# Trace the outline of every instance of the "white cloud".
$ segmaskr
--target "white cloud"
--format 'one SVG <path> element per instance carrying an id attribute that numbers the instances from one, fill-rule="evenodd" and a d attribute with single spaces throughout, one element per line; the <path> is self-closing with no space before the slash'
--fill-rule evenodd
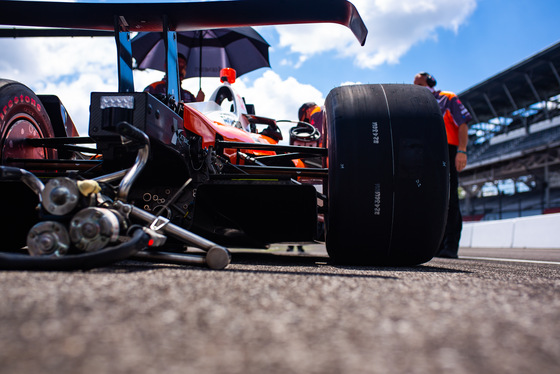
<path id="1" fill-rule="evenodd" d="M 362 68 L 373 68 L 385 63 L 394 64 L 416 43 L 429 39 L 437 39 L 438 30 L 445 29 L 457 32 L 459 26 L 465 23 L 467 19 L 474 11 L 476 7 L 476 0 L 451 1 L 447 0 L 352 0 L 358 10 L 368 29 L 368 36 L 365 46 L 361 47 L 349 30 L 344 27 L 328 24 L 277 26 L 279 37 L 280 46 L 288 48 L 291 52 L 299 55 L 299 63 L 303 63 L 307 57 L 329 51 L 334 51 L 342 58 L 353 58 L 356 65 Z"/>
<path id="2" fill-rule="evenodd" d="M 343 82 L 339 85 L 342 86 L 346 86 L 355 85 L 364 84 L 361 82 L 357 82 L 345 81 L 347 82 Z"/>
<path id="3" fill-rule="evenodd" d="M 313 101 L 322 106 L 324 99 L 321 92 L 311 85 L 298 82 L 295 78 L 289 77 L 284 80 L 277 74 L 271 70 L 267 70 L 264 74 L 253 82 L 246 82 L 242 81 L 243 85 L 235 88 L 239 91 L 241 95 L 246 97 L 247 102 L 255 104 L 257 114 L 263 116 L 278 119 L 297 120 L 297 111 L 304 102 Z"/>
<path id="4" fill-rule="evenodd" d="M 53 94 L 59 97 L 67 109 L 77 128 L 80 135 L 86 135 L 89 121 L 89 110 L 90 92 L 95 91 L 117 91 L 117 83 L 115 42 L 113 38 L 20 38 L 0 40 L 0 49 L 2 53 L 0 59 L 0 77 L 7 78 L 21 82 L 38 94 Z"/>

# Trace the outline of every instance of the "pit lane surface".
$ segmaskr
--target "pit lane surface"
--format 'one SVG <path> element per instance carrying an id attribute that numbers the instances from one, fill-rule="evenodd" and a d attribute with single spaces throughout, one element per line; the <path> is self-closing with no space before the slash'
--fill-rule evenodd
<path id="1" fill-rule="evenodd" d="M 89 272 L 0 272 L 1 303 L 0 308 L 0 373 L 392 373 L 557 373 L 560 367 L 560 264 L 463 259 L 435 259 L 421 266 L 405 268 L 355 267 L 331 265 L 321 245 L 308 247 L 304 255 L 288 254 L 282 249 L 265 253 L 235 252 L 232 263 L 226 270 L 216 271 L 193 267 L 127 261 Z M 469 257 L 479 257 L 487 251 L 464 250 L 460 254 Z M 560 252 L 546 251 L 553 259 Z"/>

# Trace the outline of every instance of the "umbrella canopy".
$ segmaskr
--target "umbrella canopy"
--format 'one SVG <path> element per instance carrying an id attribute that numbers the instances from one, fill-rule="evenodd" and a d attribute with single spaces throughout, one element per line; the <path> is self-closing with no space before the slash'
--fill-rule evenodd
<path id="1" fill-rule="evenodd" d="M 221 69 L 227 67 L 235 69 L 238 76 L 262 67 L 270 67 L 268 50 L 269 45 L 252 27 L 241 27 L 237 28 L 227 28 L 191 31 L 177 32 L 177 44 L 178 52 L 187 58 L 187 69 L 186 78 L 193 77 L 218 77 Z M 137 34 L 132 40 L 132 55 L 136 62 L 136 68 L 141 69 L 147 68 L 165 71 L 165 47 L 162 33 L 154 32 Z"/>

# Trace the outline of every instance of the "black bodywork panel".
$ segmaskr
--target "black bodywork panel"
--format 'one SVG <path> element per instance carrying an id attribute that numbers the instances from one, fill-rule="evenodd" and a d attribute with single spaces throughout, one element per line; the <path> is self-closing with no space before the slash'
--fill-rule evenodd
<path id="1" fill-rule="evenodd" d="M 315 187 L 308 185 L 298 185 L 280 181 L 275 177 L 262 177 L 254 176 L 247 178 L 236 176 L 229 179 L 222 177 L 222 180 L 215 180 L 197 187 L 194 220 L 192 231 L 220 244 L 231 246 L 256 247 L 266 247 L 267 244 L 281 242 L 308 242 L 317 239 L 317 200 Z"/>

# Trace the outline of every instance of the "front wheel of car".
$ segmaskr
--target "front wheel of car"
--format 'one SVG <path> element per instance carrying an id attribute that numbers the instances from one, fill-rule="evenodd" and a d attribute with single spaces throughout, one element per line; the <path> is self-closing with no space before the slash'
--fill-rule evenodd
<path id="1" fill-rule="evenodd" d="M 438 104 L 430 91 L 423 87 L 403 84 L 341 86 L 332 90 L 326 100 L 328 163 L 329 170 L 327 187 L 328 209 L 326 220 L 326 246 L 330 257 L 336 262 L 358 265 L 413 265 L 427 262 L 435 255 L 442 238 L 446 219 L 449 191 L 449 168 L 447 144 L 444 123 Z"/>

